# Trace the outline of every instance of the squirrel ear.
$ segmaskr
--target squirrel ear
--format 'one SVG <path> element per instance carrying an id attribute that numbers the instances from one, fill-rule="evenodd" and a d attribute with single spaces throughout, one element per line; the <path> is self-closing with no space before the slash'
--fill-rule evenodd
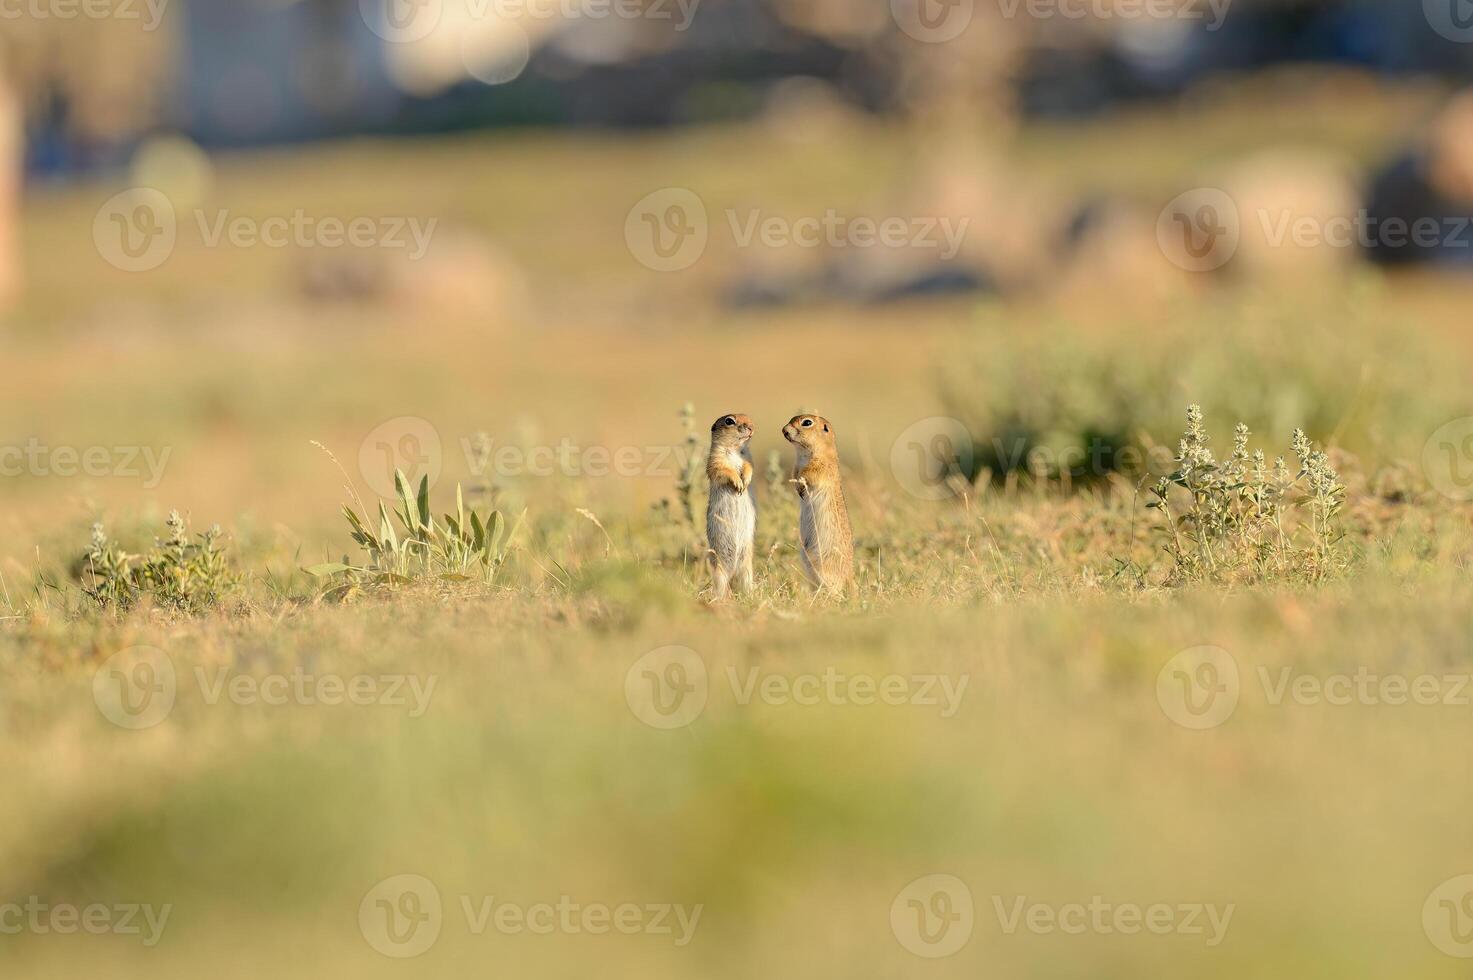
<path id="1" fill-rule="evenodd" d="M 824 433 L 825 432 L 829 432 L 829 427 L 826 423 L 823 428 Z"/>

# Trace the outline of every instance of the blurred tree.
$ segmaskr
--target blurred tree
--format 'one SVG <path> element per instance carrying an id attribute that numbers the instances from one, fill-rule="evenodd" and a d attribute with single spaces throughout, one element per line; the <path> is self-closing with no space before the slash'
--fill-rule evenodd
<path id="1" fill-rule="evenodd" d="M 19 294 L 20 280 L 17 233 L 24 127 L 19 97 L 14 87 L 8 84 L 4 71 L 0 69 L 0 310 L 9 306 Z"/>
<path id="2" fill-rule="evenodd" d="M 0 36 L 0 307 L 17 298 L 23 281 L 19 250 L 20 197 L 28 131 L 46 130 L 59 136 L 85 159 L 130 137 L 158 119 L 173 44 L 168 5 L 114 4 L 103 17 L 89 16 L 61 19 L 44 7 L 27 6 L 19 17 L 5 19 L 5 31 Z"/>

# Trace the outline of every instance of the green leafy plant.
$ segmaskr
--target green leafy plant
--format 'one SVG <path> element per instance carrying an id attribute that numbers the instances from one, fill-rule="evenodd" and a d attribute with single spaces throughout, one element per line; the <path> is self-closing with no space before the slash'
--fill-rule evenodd
<path id="1" fill-rule="evenodd" d="M 101 523 L 93 524 L 91 545 L 82 565 L 83 592 L 101 607 L 129 610 L 145 595 L 151 596 L 160 606 L 194 615 L 212 608 L 240 585 L 240 577 L 232 568 L 219 542 L 224 534 L 217 525 L 191 539 L 186 520 L 175 510 L 166 521 L 170 534 L 143 555 L 131 555 L 109 539 Z"/>
<path id="2" fill-rule="evenodd" d="M 1338 521 L 1347 491 L 1325 453 L 1315 450 L 1302 430 L 1294 430 L 1291 447 L 1300 467 L 1294 474 L 1281 456 L 1269 468 L 1262 450 L 1249 451 L 1250 430 L 1241 422 L 1235 429 L 1233 452 L 1220 462 L 1211 451 L 1201 406 L 1193 405 L 1187 409 L 1187 427 L 1175 456 L 1176 471 L 1153 486 L 1149 505 L 1164 514 L 1163 545 L 1179 581 L 1220 580 L 1247 575 L 1252 578 L 1285 577 L 1319 581 L 1344 564 L 1338 546 L 1344 537 Z"/>
<path id="3" fill-rule="evenodd" d="M 424 578 L 490 584 L 507 561 L 516 526 L 508 534 L 503 514 L 493 509 L 484 516 L 465 506 L 463 488 L 457 483 L 455 512 L 437 521 L 430 510 L 428 477 L 422 478 L 416 492 L 402 471 L 395 471 L 396 507 L 392 513 L 382 500 L 374 516 L 359 501 L 362 512 L 347 504 L 342 510 L 353 539 L 365 552 L 368 560 L 357 565 L 349 561 L 323 563 L 304 570 L 319 578 L 340 579 L 326 594 L 340 599 L 363 585 L 405 585 Z"/>

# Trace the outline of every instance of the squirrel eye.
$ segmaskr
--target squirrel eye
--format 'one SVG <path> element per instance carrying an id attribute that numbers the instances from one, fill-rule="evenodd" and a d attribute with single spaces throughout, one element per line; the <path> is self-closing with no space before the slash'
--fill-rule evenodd
<path id="1" fill-rule="evenodd" d="M 724 421 L 727 426 L 734 426 L 736 423 L 734 417 L 727 417 Z"/>
<path id="2" fill-rule="evenodd" d="M 806 427 L 810 427 L 814 424 L 812 419 L 806 419 L 802 421 L 802 426 Z"/>

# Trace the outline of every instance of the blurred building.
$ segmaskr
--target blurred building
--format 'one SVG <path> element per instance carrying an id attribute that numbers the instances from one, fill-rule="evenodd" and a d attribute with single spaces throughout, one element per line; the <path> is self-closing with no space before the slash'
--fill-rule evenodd
<path id="1" fill-rule="evenodd" d="M 387 74 L 382 40 L 370 30 L 356 2 L 277 2 L 273 0 L 189 0 L 181 6 L 182 28 L 174 97 L 170 101 L 176 126 L 204 145 L 281 142 L 375 130 L 391 125 L 401 114 L 402 96 Z"/>
<path id="2" fill-rule="evenodd" d="M 896 55 L 906 43 L 887 4 L 844 0 L 644 0 L 646 16 L 611 17 L 612 0 L 174 0 L 169 7 L 173 63 L 155 122 L 208 146 L 282 142 L 364 133 L 418 133 L 505 125 L 654 126 L 749 115 L 760 110 L 770 89 L 795 76 L 821 80 L 855 107 L 880 112 L 902 104 L 907 71 Z M 1079 116 L 1103 111 L 1124 101 L 1169 97 L 1213 74 L 1251 71 L 1288 62 L 1351 64 L 1386 73 L 1433 71 L 1459 77 L 1470 74 L 1473 44 L 1455 42 L 1435 30 L 1422 3 L 1399 0 L 1215 0 L 1226 16 L 1164 21 L 1125 17 L 1027 19 L 1028 0 L 1016 0 L 1011 28 L 1023 50 L 1007 71 L 1024 115 Z M 33 117 L 31 165 L 61 171 L 108 162 L 106 148 L 76 152 L 67 101 L 59 101 Z M 403 30 L 402 24 L 429 11 L 433 31 Z M 941 58 L 945 45 L 921 45 L 908 56 Z M 994 10 L 970 30 L 990 30 L 1002 23 Z M 392 30 L 372 23 L 381 10 Z"/>

